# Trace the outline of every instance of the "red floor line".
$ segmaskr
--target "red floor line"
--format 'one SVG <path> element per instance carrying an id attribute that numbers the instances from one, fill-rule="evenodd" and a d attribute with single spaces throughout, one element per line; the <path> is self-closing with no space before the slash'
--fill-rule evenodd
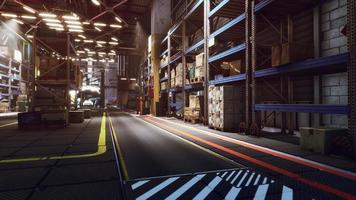
<path id="1" fill-rule="evenodd" d="M 303 177 L 297 174 L 281 168 L 260 160 L 256 159 L 244 154 L 235 151 L 228 148 L 212 142 L 203 139 L 185 132 L 178 130 L 174 130 L 170 127 L 166 125 L 164 125 L 147 118 L 144 118 L 145 120 L 158 126 L 162 128 L 162 126 L 179 133 L 200 142 L 213 147 L 227 153 L 246 160 L 264 167 L 268 169 L 297 180 L 301 182 L 319 189 L 328 193 L 331 193 L 342 198 L 351 200 L 356 199 L 356 196 L 353 195 L 334 188 L 316 181 L 311 180 Z"/>
<path id="2" fill-rule="evenodd" d="M 354 180 L 356 180 L 356 175 L 354 175 L 350 173 L 346 173 L 342 171 L 334 169 L 333 168 L 308 162 L 301 159 L 296 158 L 293 156 L 288 155 L 271 150 L 268 149 L 263 147 L 259 147 L 255 145 L 246 143 L 247 142 L 243 142 L 235 141 L 237 140 L 230 138 L 225 137 L 227 136 L 222 136 L 212 133 L 210 133 L 216 135 L 213 137 L 216 137 L 225 141 L 240 145 L 248 148 L 268 154 L 287 160 L 306 166 L 313 168 L 339 176 L 349 179 Z M 200 132 L 204 134 L 205 134 L 202 129 Z"/>

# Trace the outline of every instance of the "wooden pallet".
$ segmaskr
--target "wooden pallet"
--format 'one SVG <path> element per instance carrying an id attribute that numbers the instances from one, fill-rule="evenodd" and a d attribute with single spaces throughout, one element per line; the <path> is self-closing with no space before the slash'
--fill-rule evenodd
<path id="1" fill-rule="evenodd" d="M 185 122 L 189 122 L 194 124 L 201 123 L 202 122 L 200 118 L 200 117 L 186 115 L 185 114 L 184 119 Z"/>
<path id="2" fill-rule="evenodd" d="M 203 76 L 199 77 L 191 78 L 190 81 L 191 84 L 195 83 L 199 83 L 204 82 L 204 77 Z"/>

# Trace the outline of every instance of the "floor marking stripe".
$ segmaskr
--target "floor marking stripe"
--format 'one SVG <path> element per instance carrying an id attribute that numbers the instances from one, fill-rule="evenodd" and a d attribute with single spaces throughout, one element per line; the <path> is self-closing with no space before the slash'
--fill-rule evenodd
<path id="1" fill-rule="evenodd" d="M 157 126 L 165 127 L 170 130 L 175 132 L 177 134 L 183 135 L 203 144 L 208 145 L 216 149 L 234 156 L 245 160 L 261 166 L 270 170 L 278 173 L 298 181 L 308 185 L 319 189 L 325 192 L 334 194 L 345 199 L 356 199 L 356 196 L 343 191 L 333 187 L 311 179 L 306 178 L 296 173 L 287 170 L 264 161 L 255 158 L 245 154 L 236 151 L 226 147 L 196 136 L 186 132 L 174 128 L 158 122 L 155 122 L 158 120 L 152 120 L 147 118 L 153 118 L 151 117 L 147 117 L 146 120 L 149 121 Z"/>
<path id="2" fill-rule="evenodd" d="M 99 137 L 98 142 L 98 147 L 97 152 L 86 154 L 78 154 L 59 156 L 50 156 L 34 157 L 15 159 L 0 160 L 0 164 L 10 163 L 25 162 L 37 161 L 52 160 L 74 159 L 77 158 L 85 158 L 97 156 L 104 154 L 107 150 L 106 141 L 106 113 L 104 113 L 101 122 Z"/>
<path id="3" fill-rule="evenodd" d="M 222 178 L 226 177 L 224 176 L 229 172 L 224 172 L 221 177 Z"/>
<path id="4" fill-rule="evenodd" d="M 255 180 L 253 185 L 257 185 L 259 180 L 261 176 L 259 173 L 257 177 Z"/>
<path id="5" fill-rule="evenodd" d="M 265 184 L 267 185 L 260 185 L 257 190 L 254 197 L 254 200 L 261 200 L 265 199 L 266 195 L 268 190 L 269 184 Z"/>
<path id="6" fill-rule="evenodd" d="M 134 190 L 145 184 L 149 182 L 151 180 L 142 180 L 144 181 L 139 181 L 131 185 L 132 190 Z"/>
<path id="7" fill-rule="evenodd" d="M 286 186 L 283 186 L 282 195 L 281 200 L 293 200 L 293 189 L 290 188 Z"/>
<path id="8" fill-rule="evenodd" d="M 226 181 L 229 181 L 230 179 L 236 171 L 232 171 L 232 172 L 226 179 Z"/>
<path id="9" fill-rule="evenodd" d="M 171 178 L 170 178 L 166 180 L 150 190 L 138 197 L 137 200 L 145 200 L 151 197 L 166 187 L 171 184 L 178 179 L 180 178 L 178 177 L 173 177 Z"/>
<path id="10" fill-rule="evenodd" d="M 255 174 L 255 172 L 253 172 L 251 176 L 249 178 L 245 185 L 246 187 L 249 186 Z"/>
<path id="11" fill-rule="evenodd" d="M 198 182 L 205 176 L 207 175 L 205 174 L 199 174 L 201 175 L 197 175 L 182 186 L 177 190 L 167 197 L 165 200 L 174 200 L 178 198 L 182 195 Z"/>
<path id="12" fill-rule="evenodd" d="M 153 118 L 173 124 L 186 127 L 186 128 L 197 131 L 203 134 L 212 136 L 213 137 L 221 139 L 228 142 L 236 144 L 262 152 L 268 154 L 284 159 L 303 165 L 313 168 L 339 176 L 341 176 L 348 179 L 355 180 L 356 180 L 356 173 L 355 173 L 335 167 L 320 163 L 310 160 L 297 156 L 282 152 L 264 147 L 253 144 L 232 138 L 204 130 L 178 123 L 159 118 L 155 117 L 150 117 Z"/>
<path id="13" fill-rule="evenodd" d="M 1 125 L 0 124 L 0 128 L 11 126 L 19 123 L 17 122 L 12 122 L 12 123 Z"/>
<path id="14" fill-rule="evenodd" d="M 215 188 L 223 179 L 222 179 L 218 176 L 216 177 L 202 190 L 192 199 L 195 200 L 201 200 L 206 198 Z"/>
<path id="15" fill-rule="evenodd" d="M 242 178 L 240 180 L 236 187 L 240 187 L 242 183 L 246 177 L 248 175 L 249 171 L 246 171 Z"/>
<path id="16" fill-rule="evenodd" d="M 239 176 L 242 172 L 242 171 L 241 169 L 238 173 L 233 179 L 230 183 L 233 184 L 234 184 L 234 183 Z"/>
<path id="17" fill-rule="evenodd" d="M 267 184 L 267 177 L 265 177 L 262 184 Z"/>
<path id="18" fill-rule="evenodd" d="M 225 200 L 235 200 L 239 193 L 241 189 L 242 188 L 237 188 L 233 186 L 230 190 L 225 197 Z"/>

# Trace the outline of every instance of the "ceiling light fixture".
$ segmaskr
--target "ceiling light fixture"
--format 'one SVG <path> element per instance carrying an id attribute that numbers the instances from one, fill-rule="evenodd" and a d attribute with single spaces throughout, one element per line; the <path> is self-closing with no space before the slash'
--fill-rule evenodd
<path id="1" fill-rule="evenodd" d="M 96 27 L 94 27 L 97 31 L 101 32 L 102 30 L 100 28 Z"/>
<path id="2" fill-rule="evenodd" d="M 73 40 L 76 42 L 80 42 L 82 40 L 78 39 Z"/>
<path id="3" fill-rule="evenodd" d="M 118 45 L 118 42 L 109 42 L 110 45 Z"/>
<path id="4" fill-rule="evenodd" d="M 76 25 L 65 25 L 69 28 L 80 29 L 84 29 L 80 26 Z"/>
<path id="5" fill-rule="evenodd" d="M 110 27 L 115 28 L 122 28 L 122 25 L 112 24 L 110 24 Z"/>
<path id="6" fill-rule="evenodd" d="M 115 21 L 116 20 L 120 23 L 122 23 L 122 21 L 119 17 L 115 17 Z"/>
<path id="7" fill-rule="evenodd" d="M 39 15 L 42 17 L 55 18 L 57 17 L 57 15 L 50 13 L 40 13 Z"/>
<path id="8" fill-rule="evenodd" d="M 94 23 L 95 26 L 99 26 L 103 27 L 108 26 L 106 24 L 102 23 Z"/>
<path id="9" fill-rule="evenodd" d="M 23 25 L 21 24 L 25 24 L 21 21 L 16 19 L 11 19 L 17 23 Z"/>
<path id="10" fill-rule="evenodd" d="M 87 48 L 84 48 L 85 51 L 91 51 Z"/>
<path id="11" fill-rule="evenodd" d="M 85 32 L 81 29 L 70 29 L 67 31 L 72 32 Z"/>
<path id="12" fill-rule="evenodd" d="M 32 39 L 33 37 L 33 35 L 28 35 L 25 37 Z"/>
<path id="13" fill-rule="evenodd" d="M 99 44 L 106 44 L 106 41 L 95 41 Z"/>
<path id="14" fill-rule="evenodd" d="M 91 0 L 91 1 L 94 5 L 99 6 L 100 4 L 101 3 L 97 0 Z"/>
<path id="15" fill-rule="evenodd" d="M 83 22 L 84 25 L 90 25 L 90 22 Z"/>
<path id="16" fill-rule="evenodd" d="M 22 14 L 21 18 L 26 19 L 36 19 L 36 17 L 35 16 L 23 15 Z"/>
<path id="17" fill-rule="evenodd" d="M 13 18 L 17 18 L 17 15 L 16 14 L 8 13 L 1 13 L 2 16 L 7 17 Z"/>
<path id="18" fill-rule="evenodd" d="M 68 24 L 78 25 L 81 25 L 81 22 L 77 21 L 66 20 L 64 21 Z"/>
<path id="19" fill-rule="evenodd" d="M 78 37 L 80 37 L 84 39 L 85 39 L 87 38 L 83 35 L 79 34 Z"/>
<path id="20" fill-rule="evenodd" d="M 117 38 L 113 37 L 111 37 L 111 39 L 117 42 L 119 40 Z"/>
<path id="21" fill-rule="evenodd" d="M 91 40 L 84 40 L 84 43 L 93 43 L 95 41 Z"/>
<path id="22" fill-rule="evenodd" d="M 77 51 L 77 53 L 85 53 L 85 51 L 79 51 L 81 50 Z"/>
<path id="23" fill-rule="evenodd" d="M 77 16 L 67 15 L 62 16 L 63 19 L 74 20 L 79 20 L 79 17 Z"/>
<path id="24" fill-rule="evenodd" d="M 34 14 L 35 13 L 37 12 L 33 9 L 29 7 L 25 6 L 23 6 L 23 9 L 29 12 Z"/>

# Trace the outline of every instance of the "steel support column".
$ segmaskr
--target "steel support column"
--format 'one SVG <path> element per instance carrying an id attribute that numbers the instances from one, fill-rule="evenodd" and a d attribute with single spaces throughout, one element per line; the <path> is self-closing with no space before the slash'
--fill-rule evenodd
<path id="1" fill-rule="evenodd" d="M 255 120 L 254 108 L 255 96 L 255 81 L 253 75 L 253 71 L 256 63 L 254 58 L 256 52 L 254 36 L 250 33 L 255 29 L 255 24 L 251 23 L 256 20 L 251 20 L 254 16 L 253 5 L 250 0 L 245 0 L 245 10 L 246 14 L 245 25 L 245 41 L 246 45 L 245 54 L 245 71 L 246 75 L 245 88 L 245 127 L 247 132 L 250 133 L 249 128 Z"/>
<path id="2" fill-rule="evenodd" d="M 29 67 L 29 71 L 33 70 L 32 71 L 32 75 L 31 80 L 27 80 L 29 81 L 28 84 L 31 84 L 30 89 L 31 87 L 30 92 L 31 97 L 30 100 L 30 111 L 35 111 L 35 100 L 36 78 L 36 63 L 37 45 L 37 29 L 34 29 L 33 34 L 32 51 L 32 64 L 30 69 Z"/>
<path id="3" fill-rule="evenodd" d="M 348 94 L 349 94 L 348 98 L 350 109 L 349 121 L 348 125 L 349 133 L 350 136 L 353 140 L 354 150 L 354 154 L 356 157 L 356 1 L 354 0 L 348 0 L 347 3 L 348 12 L 347 15 L 347 21 L 348 47 L 350 54 L 350 58 L 347 69 L 348 73 Z"/>
<path id="4" fill-rule="evenodd" d="M 187 21 L 183 20 L 182 25 L 182 43 L 183 47 L 182 64 L 183 71 L 182 74 L 183 82 L 182 86 L 183 98 L 183 119 L 185 120 L 184 110 L 186 106 L 186 92 L 185 88 L 186 82 L 186 72 L 187 68 L 186 57 L 185 50 L 187 47 L 188 46 L 186 36 L 186 22 Z"/>
<path id="5" fill-rule="evenodd" d="M 208 126 L 209 120 L 209 113 L 208 108 L 209 104 L 208 99 L 208 94 L 210 75 L 210 67 L 208 62 L 209 52 L 209 48 L 208 43 L 210 32 L 210 23 L 209 18 L 210 4 L 210 0 L 204 0 L 204 60 L 203 64 L 205 77 L 204 82 L 204 124 Z"/>

